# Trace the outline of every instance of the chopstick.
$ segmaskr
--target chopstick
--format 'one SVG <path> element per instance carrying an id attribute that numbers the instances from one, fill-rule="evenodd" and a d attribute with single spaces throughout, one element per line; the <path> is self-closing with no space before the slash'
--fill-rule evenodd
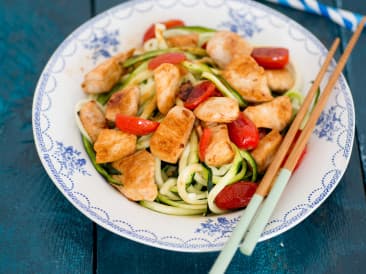
<path id="1" fill-rule="evenodd" d="M 295 146 L 285 164 L 287 164 L 281 170 L 272 188 L 271 192 L 268 196 L 250 229 L 246 237 L 245 236 L 247 230 L 263 201 L 270 189 L 274 178 L 277 174 L 281 164 L 291 145 L 303 119 L 321 82 L 339 44 L 338 37 L 334 42 L 321 69 L 316 78 L 291 126 L 266 173 L 247 207 L 244 211 L 230 238 L 223 248 L 211 269 L 209 273 L 224 273 L 232 258 L 241 240 L 245 237 L 240 250 L 247 255 L 251 254 L 279 199 L 290 177 L 296 161 L 294 159 L 298 158 L 308 140 L 316 122 L 321 112 L 332 89 L 344 67 L 361 33 L 366 21 L 366 17 L 364 17 L 356 30 L 349 43 L 326 87 L 311 115 Z"/>
<path id="2" fill-rule="evenodd" d="M 284 189 L 293 171 L 300 156 L 312 133 L 321 113 L 325 106 L 334 86 L 343 70 L 350 55 L 362 31 L 366 21 L 366 17 L 364 17 L 358 26 L 355 32 L 351 38 L 335 69 L 323 91 L 305 126 L 296 142 L 294 147 L 280 172 L 274 183 L 271 191 L 258 214 L 254 222 L 251 226 L 240 248 L 243 253 L 247 255 L 251 255 L 258 241 L 258 240 L 275 208 Z"/>
<path id="3" fill-rule="evenodd" d="M 223 273 L 229 264 L 237 248 L 249 226 L 264 198 L 268 193 L 274 177 L 277 173 L 283 160 L 286 155 L 289 148 L 294 139 L 297 132 L 303 120 L 321 82 L 340 43 L 340 39 L 338 37 L 333 43 L 331 48 L 315 80 L 303 102 L 275 156 L 272 162 L 268 168 L 257 189 L 246 209 L 245 209 L 230 238 L 226 243 L 211 269 L 210 273 Z"/>

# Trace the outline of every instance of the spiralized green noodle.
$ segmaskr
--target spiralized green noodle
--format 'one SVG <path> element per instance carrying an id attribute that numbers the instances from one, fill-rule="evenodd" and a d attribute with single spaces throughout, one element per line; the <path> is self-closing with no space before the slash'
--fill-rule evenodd
<path id="1" fill-rule="evenodd" d="M 205 43 L 215 34 L 215 30 L 197 26 L 185 26 L 167 29 L 164 24 L 155 24 L 155 37 L 146 41 L 141 48 L 135 51 L 135 55 L 121 63 L 125 73 L 110 91 L 95 96 L 76 105 L 75 116 L 79 128 L 83 136 L 83 142 L 92 160 L 96 157 L 92 142 L 80 120 L 78 113 L 84 103 L 94 99 L 99 102 L 98 107 L 105 113 L 105 106 L 112 94 L 127 87 L 135 86 L 139 87 L 138 111 L 134 116 L 152 121 L 161 122 L 165 119 L 165 114 L 160 113 L 157 101 L 161 103 L 160 91 L 156 90 L 154 70 L 148 68 L 150 60 L 163 54 L 178 53 L 183 53 L 186 58 L 179 66 L 180 78 L 178 84 L 187 83 L 188 90 L 181 89 L 175 93 L 181 92 L 173 105 L 185 106 L 185 93 L 203 81 L 210 81 L 216 88 L 215 92 L 219 92 L 222 94 L 213 96 L 225 96 L 237 101 L 241 111 L 249 104 L 242 96 L 224 77 L 220 67 L 214 62 L 214 56 L 210 57 L 205 49 L 200 47 Z M 235 156 L 231 162 L 218 167 L 208 166 L 200 160 L 202 151 L 200 140 L 203 127 L 216 126 L 211 122 L 200 122 L 197 118 L 187 143 L 181 144 L 183 149 L 178 162 L 174 164 L 163 162 L 158 158 L 154 157 L 154 177 L 158 190 L 158 195 L 155 201 L 140 201 L 140 205 L 162 213 L 176 215 L 201 215 L 209 213 L 220 214 L 227 211 L 216 207 L 215 200 L 218 194 L 227 186 L 239 181 L 256 181 L 258 175 L 255 161 L 250 152 L 241 150 L 235 144 L 231 143 Z M 198 34 L 198 45 L 186 47 L 169 47 L 167 38 L 187 34 Z M 283 95 L 290 97 L 294 111 L 302 102 L 302 93 L 293 90 L 299 90 L 300 79 L 296 73 L 294 65 L 290 64 L 289 69 L 296 78 L 296 83 L 293 89 Z M 93 163 L 99 173 L 106 178 L 109 183 L 117 185 L 118 183 L 107 165 L 99 164 Z M 137 137 L 136 149 L 149 151 L 152 134 Z M 114 121 L 109 121 L 105 128 L 115 128 Z"/>
<path id="2" fill-rule="evenodd" d="M 193 193 L 188 193 L 186 188 L 187 184 L 191 183 L 193 179 L 194 173 L 198 172 L 202 172 L 205 168 L 200 164 L 196 163 L 188 166 L 179 174 L 177 184 L 178 192 L 180 196 L 186 203 L 193 204 L 207 204 L 207 193 L 199 193 L 201 194 Z"/>
<path id="3" fill-rule="evenodd" d="M 173 200 L 181 200 L 180 197 L 173 193 L 170 189 L 171 188 L 177 184 L 177 179 L 175 178 L 168 178 L 170 179 L 166 180 L 160 188 L 159 193 L 166 196 L 170 199 Z"/>

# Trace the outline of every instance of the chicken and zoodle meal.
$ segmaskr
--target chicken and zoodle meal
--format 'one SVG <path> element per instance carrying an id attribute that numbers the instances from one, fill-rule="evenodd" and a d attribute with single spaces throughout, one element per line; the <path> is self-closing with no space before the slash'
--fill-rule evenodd
<path id="1" fill-rule="evenodd" d="M 128 50 L 109 58 L 87 73 L 81 86 L 89 98 L 76 105 L 76 116 L 85 148 L 95 168 L 103 177 L 129 200 L 138 202 L 143 206 L 162 213 L 176 215 L 218 214 L 245 207 L 249 202 L 262 176 L 277 150 L 301 100 L 301 94 L 296 92 L 298 75 L 290 61 L 288 49 L 280 47 L 255 47 L 238 34 L 228 31 L 220 31 L 199 26 L 186 26 L 182 20 L 170 20 L 152 25 L 146 30 L 141 48 Z"/>

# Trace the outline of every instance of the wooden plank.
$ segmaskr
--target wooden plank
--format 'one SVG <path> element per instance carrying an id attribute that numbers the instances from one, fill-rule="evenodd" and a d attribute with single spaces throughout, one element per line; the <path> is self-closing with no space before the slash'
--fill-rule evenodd
<path id="1" fill-rule="evenodd" d="M 366 211 L 357 141 L 353 151 L 350 164 L 340 184 L 332 195 L 327 199 L 325 203 L 300 225 L 277 237 L 259 244 L 252 257 L 246 257 L 237 252 L 227 273 L 342 273 L 357 272 L 366 267 L 366 262 L 362 259 L 366 253 L 366 234 L 363 228 L 366 224 Z M 97 256 L 98 273 L 207 273 L 217 256 L 217 252 L 197 254 L 166 251 L 143 245 L 120 237 L 98 227 Z M 334 24 L 318 16 L 304 13 L 275 5 L 271 5 L 264 1 L 258 1 L 270 6 L 286 14 L 310 30 L 329 48 L 334 38 L 339 35 L 340 29 Z M 120 2 L 116 0 L 103 1 L 96 0 L 96 11 L 100 12 Z M 327 4 L 335 4 L 330 0 L 321 2 Z"/>
<path id="2" fill-rule="evenodd" d="M 90 6 L 88 0 L 70 2 L 66 1 L 51 2 L 47 1 L 6 0 L 0 2 L 0 74 L 0 115 L 0 183 L 0 273 L 92 273 L 92 223 L 73 207 L 56 188 L 46 174 L 38 158 L 33 141 L 31 121 L 32 97 L 36 83 L 45 63 L 61 41 L 75 28 L 90 16 Z"/>
<path id="3" fill-rule="evenodd" d="M 351 88 L 355 104 L 357 136 L 359 143 L 359 148 L 363 165 L 364 182 L 366 185 L 365 173 L 366 175 L 366 126 L 364 119 L 366 112 L 365 106 L 366 104 L 365 81 L 365 75 L 364 73 L 366 57 L 366 30 L 364 29 L 357 46 L 353 52 L 346 68 L 346 72 L 350 87 Z M 364 2 L 360 1 L 342 1 L 342 7 L 349 10 L 366 15 L 366 6 Z M 343 40 L 348 41 L 353 32 L 343 29 L 342 32 Z"/>

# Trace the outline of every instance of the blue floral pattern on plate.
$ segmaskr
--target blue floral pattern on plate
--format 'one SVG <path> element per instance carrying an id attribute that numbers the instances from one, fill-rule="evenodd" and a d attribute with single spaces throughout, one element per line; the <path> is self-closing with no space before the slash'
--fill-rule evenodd
<path id="1" fill-rule="evenodd" d="M 165 15 L 167 10 L 176 10 L 189 7 L 196 11 L 204 10 L 220 16 L 213 18 L 214 26 L 222 26 L 249 37 L 266 30 L 262 26 L 268 25 L 287 33 L 291 40 L 298 43 L 308 57 L 320 59 L 326 52 L 322 44 L 312 35 L 299 25 L 288 18 L 256 2 L 245 0 L 216 1 L 198 0 L 188 0 L 170 1 L 168 6 L 162 1 L 138 0 L 120 5 L 92 19 L 78 29 L 59 46 L 41 75 L 34 97 L 33 112 L 33 128 L 37 150 L 43 165 L 57 187 L 81 212 L 94 221 L 115 233 L 133 240 L 161 248 L 180 251 L 211 251 L 221 249 L 239 218 L 240 211 L 229 215 L 175 219 L 185 223 L 195 221 L 190 227 L 177 231 L 170 229 L 162 232 L 160 228 L 154 230 L 152 222 L 135 223 L 139 216 L 118 215 L 103 204 L 90 188 L 93 183 L 97 190 L 100 178 L 94 176 L 95 171 L 88 159 L 83 160 L 83 148 L 79 133 L 71 131 L 59 132 L 60 122 L 66 122 L 59 115 L 60 108 L 57 108 L 69 90 L 64 88 L 65 75 L 70 72 L 69 67 L 75 57 L 84 60 L 92 54 L 94 62 L 99 58 L 103 59 L 120 49 L 117 38 L 119 33 L 116 29 L 135 16 L 145 17 L 147 12 L 160 9 Z M 282 214 L 272 220 L 262 235 L 263 239 L 270 238 L 283 232 L 300 222 L 319 206 L 334 189 L 343 174 L 350 156 L 353 142 L 354 117 L 352 97 L 344 77 L 342 75 L 338 82 L 340 87 L 336 92 L 340 98 L 339 102 L 331 104 L 343 107 L 336 110 L 341 114 L 341 123 L 337 121 L 337 129 L 333 141 L 327 141 L 335 150 L 328 153 L 330 163 L 321 175 L 321 182 L 308 193 L 303 194 L 305 200 L 301 202 L 296 201 L 288 206 Z M 157 217 L 157 213 L 146 211 L 134 204 L 142 215 L 147 214 L 151 220 Z M 249 15 L 244 15 L 243 9 L 255 17 L 251 26 L 248 25 Z M 271 24 L 274 17 L 281 23 Z M 72 103 L 71 110 L 75 103 L 72 98 L 66 101 Z M 159 216 L 170 221 L 171 216 Z M 264 16 L 257 17 L 256 9 Z M 88 172 L 94 175 L 89 180 Z M 86 176 L 85 183 L 79 182 Z M 103 184 L 105 190 L 110 187 Z"/>
<path id="2" fill-rule="evenodd" d="M 196 229 L 195 233 L 201 233 L 213 236 L 218 234 L 219 237 L 223 237 L 226 236 L 232 232 L 235 227 L 236 223 L 239 221 L 239 217 L 231 219 L 229 219 L 226 217 L 219 217 L 215 220 L 210 218 L 208 219 L 204 222 L 200 223 L 200 227 Z"/>
<path id="3" fill-rule="evenodd" d="M 333 141 L 333 139 L 336 135 L 336 132 L 340 130 L 342 127 L 340 126 L 341 120 L 339 113 L 337 111 L 337 106 L 332 106 L 327 110 L 322 112 L 316 124 L 316 128 L 315 128 L 314 132 L 319 138 L 323 138 L 328 141 Z"/>
<path id="4" fill-rule="evenodd" d="M 229 12 L 230 19 L 229 21 L 225 21 L 219 25 L 219 28 L 227 29 L 231 31 L 239 34 L 245 37 L 253 37 L 253 35 L 262 31 L 262 28 L 258 26 L 257 22 L 257 17 L 253 14 L 249 12 L 231 9 L 229 9 L 228 14 Z"/>
<path id="5" fill-rule="evenodd" d="M 84 44 L 84 48 L 91 50 L 93 53 L 91 58 L 95 61 L 94 62 L 98 60 L 99 57 L 106 58 L 108 58 L 112 56 L 112 52 L 116 52 L 119 44 L 120 44 L 119 40 L 117 39 L 119 34 L 118 30 L 111 31 L 109 32 L 105 30 L 104 29 L 100 35 L 95 34 L 94 32 L 93 37 L 89 42 L 88 42 Z"/>
<path id="6" fill-rule="evenodd" d="M 56 149 L 53 154 L 53 157 L 57 160 L 61 167 L 61 172 L 65 173 L 66 176 L 72 176 L 75 172 L 79 172 L 83 175 L 90 175 L 86 169 L 85 170 L 86 165 L 86 161 L 84 158 L 80 157 L 81 153 L 81 152 L 77 150 L 72 146 L 66 146 L 61 142 L 56 141 Z"/>

